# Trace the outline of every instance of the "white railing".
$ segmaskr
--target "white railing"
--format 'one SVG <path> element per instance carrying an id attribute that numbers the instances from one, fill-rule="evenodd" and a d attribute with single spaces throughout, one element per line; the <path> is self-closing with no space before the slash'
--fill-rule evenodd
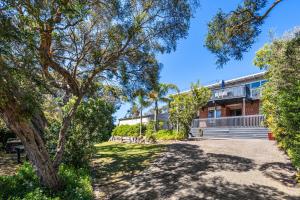
<path id="1" fill-rule="evenodd" d="M 223 117 L 217 118 L 194 119 L 192 122 L 192 128 L 200 128 L 227 127 L 264 127 L 264 116 L 262 115 L 247 115 L 245 116 Z"/>
<path id="2" fill-rule="evenodd" d="M 214 100 L 230 98 L 242 97 L 246 97 L 246 86 L 243 85 L 243 86 L 228 87 L 223 89 L 214 90 L 212 93 L 212 98 L 210 99 Z"/>

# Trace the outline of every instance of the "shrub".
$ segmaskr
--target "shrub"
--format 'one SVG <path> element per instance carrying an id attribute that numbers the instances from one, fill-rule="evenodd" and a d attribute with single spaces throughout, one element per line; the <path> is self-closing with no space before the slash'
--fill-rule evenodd
<path id="1" fill-rule="evenodd" d="M 268 82 L 264 85 L 262 110 L 266 117 L 266 123 L 275 135 L 275 137 L 281 147 L 286 151 L 294 166 L 300 171 L 300 97 L 300 69 L 299 71 L 300 62 L 299 58 L 300 54 L 300 31 L 290 38 L 275 40 L 271 45 L 266 45 L 256 53 L 255 64 L 261 68 L 265 68 L 268 69 L 267 76 Z"/>
<path id="2" fill-rule="evenodd" d="M 5 147 L 6 143 L 9 138 L 14 138 L 16 137 L 14 133 L 7 128 L 4 122 L 0 119 L 0 149 Z"/>
<path id="3" fill-rule="evenodd" d="M 184 132 L 178 132 L 174 130 L 162 130 L 158 131 L 158 132 L 154 134 L 154 137 L 158 140 L 181 140 L 185 139 L 185 135 Z"/>
<path id="4" fill-rule="evenodd" d="M 112 130 L 114 126 L 113 124 L 114 118 L 112 116 L 116 109 L 114 105 L 100 98 L 95 98 L 81 103 L 77 111 L 73 121 L 68 131 L 67 138 L 65 146 L 64 161 L 65 164 L 72 165 L 78 167 L 87 167 L 89 160 L 95 151 L 94 145 L 100 142 L 107 141 L 110 137 Z M 49 119 L 50 124 L 48 134 L 46 134 L 47 147 L 48 147 L 50 153 L 54 156 L 55 152 L 58 138 L 58 133 L 61 126 L 61 119 L 56 119 Z M 68 110 L 68 106 L 64 109 Z"/>
<path id="5" fill-rule="evenodd" d="M 134 125 L 122 125 L 118 126 L 113 129 L 112 134 L 114 136 L 123 136 L 134 137 L 138 137 L 140 133 L 140 125 L 138 124 Z M 145 125 L 143 125 L 142 128 L 142 132 L 144 133 L 146 129 Z"/>
<path id="6" fill-rule="evenodd" d="M 145 129 L 146 127 L 146 135 L 149 135 L 154 133 L 154 131 L 155 121 L 151 121 L 147 123 Z M 163 121 L 159 121 L 158 124 L 158 130 L 162 130 L 163 128 L 164 123 Z"/>
<path id="7" fill-rule="evenodd" d="M 0 199 L 29 200 L 89 200 L 93 199 L 93 195 L 91 183 L 91 179 L 89 175 L 89 171 L 85 169 L 77 169 L 64 165 L 61 166 L 59 170 L 59 176 L 62 183 L 62 187 L 60 191 L 56 192 L 52 192 L 47 189 L 40 186 L 38 178 L 32 166 L 28 163 L 24 163 L 18 171 L 16 175 L 12 176 L 0 176 Z"/>

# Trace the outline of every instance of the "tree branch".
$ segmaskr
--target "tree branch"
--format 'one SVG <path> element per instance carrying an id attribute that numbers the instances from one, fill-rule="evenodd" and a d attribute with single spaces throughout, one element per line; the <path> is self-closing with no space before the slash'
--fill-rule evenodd
<path id="1" fill-rule="evenodd" d="M 71 123 L 71 121 L 76 112 L 77 109 L 83 97 L 81 94 L 80 96 L 78 96 L 72 108 L 69 112 L 64 118 L 63 121 L 59 134 L 58 144 L 56 149 L 56 153 L 54 157 L 54 168 L 57 170 L 62 160 L 63 156 L 64 149 L 65 145 L 66 133 Z"/>

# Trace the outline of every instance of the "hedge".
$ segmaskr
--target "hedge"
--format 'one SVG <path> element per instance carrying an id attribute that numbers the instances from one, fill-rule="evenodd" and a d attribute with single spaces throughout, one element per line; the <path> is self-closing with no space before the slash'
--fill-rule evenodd
<path id="1" fill-rule="evenodd" d="M 143 126 L 142 133 L 148 138 L 150 138 L 158 140 L 180 140 L 185 139 L 185 135 L 182 131 L 178 132 L 174 130 L 159 130 L 158 132 L 154 132 L 153 129 L 153 123 L 150 123 L 145 126 L 144 124 Z M 140 125 L 138 124 L 134 125 L 122 125 L 115 127 L 112 133 L 113 136 L 132 137 L 138 137 L 140 133 Z"/>
<path id="2" fill-rule="evenodd" d="M 138 124 L 134 125 L 120 125 L 114 128 L 112 132 L 112 135 L 115 136 L 123 136 L 134 137 L 138 137 L 140 133 L 140 125 Z M 145 131 L 145 127 L 143 124 L 142 129 L 143 134 Z"/>
<path id="3" fill-rule="evenodd" d="M 158 132 L 154 133 L 154 137 L 158 140 L 181 140 L 185 139 L 185 135 L 184 133 L 180 131 L 178 132 L 174 130 L 159 130 Z"/>

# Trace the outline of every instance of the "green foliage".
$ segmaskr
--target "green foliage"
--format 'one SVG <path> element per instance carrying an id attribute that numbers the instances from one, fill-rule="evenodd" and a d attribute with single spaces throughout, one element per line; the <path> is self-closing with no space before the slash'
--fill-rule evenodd
<path id="1" fill-rule="evenodd" d="M 80 200 L 85 200 L 93 199 L 93 190 L 91 185 L 92 181 L 92 180 L 87 169 L 82 168 L 78 169 L 73 167 L 69 167 L 66 165 L 62 165 L 60 168 L 59 175 L 62 181 L 63 187 L 64 185 L 64 191 L 59 192 L 59 195 L 61 199 Z"/>
<path id="2" fill-rule="evenodd" d="M 49 190 L 45 188 L 40 186 L 38 178 L 32 166 L 28 163 L 24 163 L 15 176 L 0 176 L 0 199 L 25 200 L 84 200 L 93 199 L 93 193 L 91 183 L 91 178 L 87 169 L 75 169 L 66 165 L 62 165 L 59 170 L 59 176 L 62 182 L 62 185 L 59 191 L 55 192 Z"/>
<path id="3" fill-rule="evenodd" d="M 16 137 L 14 133 L 8 129 L 2 120 L 0 118 L 0 149 L 4 148 L 8 139 L 10 138 L 14 138 Z"/>
<path id="4" fill-rule="evenodd" d="M 126 137 L 124 136 L 133 137 L 138 137 L 140 134 L 140 125 L 138 124 L 134 124 L 136 125 L 122 125 L 118 126 L 113 129 L 112 134 L 114 136 L 122 136 Z M 145 125 L 143 125 L 142 127 L 142 131 L 144 134 L 146 127 L 145 129 Z"/>
<path id="5" fill-rule="evenodd" d="M 159 130 L 158 132 L 154 133 L 154 137 L 158 140 L 182 140 L 186 138 L 186 134 L 185 133 L 181 131 L 177 132 L 176 130 Z"/>
<path id="6" fill-rule="evenodd" d="M 266 18 L 270 12 L 281 0 L 274 2 L 265 12 L 264 9 L 267 4 L 268 0 L 244 0 L 235 10 L 230 12 L 227 14 L 220 10 L 208 24 L 208 33 L 206 39 L 206 46 L 210 51 L 216 55 L 217 59 L 217 64 L 220 68 L 229 61 L 230 57 L 237 60 L 241 60 L 244 53 L 248 51 L 255 41 L 256 37 L 260 34 L 260 28 Z"/>
<path id="7" fill-rule="evenodd" d="M 157 118 L 159 113 L 158 110 L 158 104 L 159 102 L 168 103 L 172 100 L 166 96 L 170 91 L 174 91 L 179 92 L 179 90 L 177 86 L 173 84 L 160 83 L 156 85 L 153 85 L 153 89 L 149 94 L 149 98 L 154 104 L 154 111 L 155 121 L 154 128 L 156 131 L 159 130 L 158 118 Z"/>
<path id="8" fill-rule="evenodd" d="M 155 125 L 155 121 L 151 121 L 147 123 L 146 126 L 146 134 L 149 133 L 147 134 L 151 134 L 155 132 L 154 125 Z M 164 122 L 162 121 L 158 121 L 158 129 L 163 129 Z"/>
<path id="9" fill-rule="evenodd" d="M 178 125 L 180 130 L 185 133 L 186 137 L 187 136 L 190 130 L 190 126 L 198 110 L 205 105 L 206 105 L 211 96 L 211 92 L 208 88 L 202 87 L 198 84 L 192 84 L 191 87 L 191 91 L 187 93 L 178 94 L 173 96 L 173 99 L 170 104 L 169 115 L 170 113 L 170 120 L 172 124 L 176 127 Z"/>
<path id="10" fill-rule="evenodd" d="M 267 77 L 268 82 L 264 85 L 262 110 L 266 117 L 266 123 L 275 135 L 276 139 L 281 147 L 286 150 L 287 153 L 290 157 L 294 165 L 300 170 L 300 93 L 300 63 L 299 59 L 300 55 L 300 37 L 299 32 L 296 32 L 292 38 L 286 38 L 275 40 L 272 44 L 266 45 L 257 52 L 254 63 L 259 67 L 268 69 Z"/>
<path id="11" fill-rule="evenodd" d="M 9 118 L 9 112 L 3 112 L 14 110 L 14 123 L 24 122 L 39 134 L 44 135 L 43 125 L 47 124 L 44 115 L 43 102 L 49 95 L 53 99 L 57 97 L 61 98 L 61 107 L 65 106 L 71 97 L 78 97 L 78 103 L 82 99 L 86 101 L 93 96 L 88 95 L 95 84 L 100 82 L 102 86 L 122 86 L 124 92 L 129 94 L 137 88 L 148 88 L 152 80 L 158 78 L 159 64 L 155 55 L 159 53 L 171 52 L 176 49 L 177 40 L 184 38 L 187 34 L 193 11 L 198 5 L 198 0 L 191 0 L 177 1 L 171 0 L 159 1 L 105 0 L 100 2 L 96 0 L 82 1 L 78 0 L 70 1 L 19 1 L 3 0 L 0 4 L 0 50 L 1 54 L 0 61 L 0 114 L 6 115 L 5 119 Z M 68 137 L 65 141 L 61 133 L 62 142 L 70 140 L 73 146 L 78 140 L 78 147 L 83 148 L 93 136 L 84 134 L 87 129 L 94 129 L 95 133 L 99 130 L 90 123 L 86 129 L 85 124 L 78 126 L 75 122 L 69 123 L 72 119 L 75 112 L 63 113 L 65 125 L 62 130 L 66 130 L 71 123 L 74 134 L 66 134 Z M 70 151 L 64 157 L 72 154 L 74 159 L 83 156 Z M 62 151 L 58 151 L 58 165 L 60 161 Z M 108 133 L 105 129 L 101 136 L 108 137 Z M 33 160 L 34 154 L 29 154 L 29 159 Z M 32 148 L 35 152 L 44 148 Z M 25 130 L 17 134 L 27 134 Z M 57 138 L 57 131 L 52 138 Z M 72 107 L 76 110 L 77 103 Z M 102 116 L 100 122 L 105 122 Z M 91 121 L 100 119 L 92 119 L 87 116 Z"/>
<path id="12" fill-rule="evenodd" d="M 92 98 L 87 101 L 83 101 L 78 108 L 76 114 L 68 132 L 65 153 L 64 162 L 71 165 L 76 166 L 84 166 L 88 164 L 89 160 L 95 151 L 94 144 L 104 141 L 107 141 L 110 137 L 114 124 L 113 125 L 114 120 L 113 116 L 112 116 L 116 109 L 114 104 L 110 103 L 103 99 L 99 98 Z M 48 149 L 53 155 L 55 152 L 56 145 L 57 139 L 57 134 L 59 131 L 61 123 L 58 119 L 51 119 L 50 122 L 49 131 L 46 136 Z M 64 108 L 67 110 L 70 108 Z"/>

